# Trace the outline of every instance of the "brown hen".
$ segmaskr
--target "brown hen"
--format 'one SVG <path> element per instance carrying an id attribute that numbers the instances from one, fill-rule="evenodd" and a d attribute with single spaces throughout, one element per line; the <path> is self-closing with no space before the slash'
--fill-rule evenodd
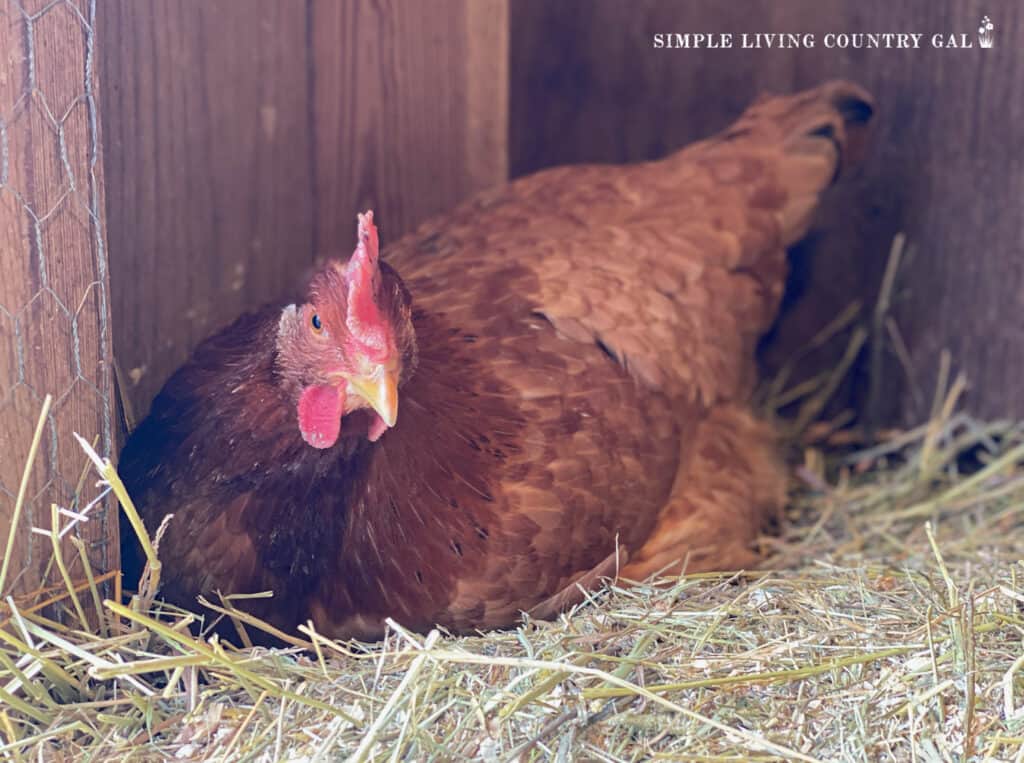
<path id="1" fill-rule="evenodd" d="M 510 626 L 525 612 L 552 616 L 605 575 L 641 579 L 657 571 L 728 569 L 756 564 L 752 543 L 784 504 L 786 478 L 770 426 L 755 418 L 748 401 L 755 379 L 754 346 L 776 315 L 786 272 L 785 248 L 805 234 L 822 190 L 831 183 L 871 113 L 870 98 L 852 83 L 835 82 L 792 96 L 761 99 L 725 132 L 655 162 L 626 166 L 576 166 L 543 171 L 477 197 L 387 247 L 380 263 L 372 214 L 361 217 L 358 249 L 348 263 L 329 263 L 316 274 L 301 299 L 245 316 L 199 346 L 191 360 L 170 379 L 121 453 L 120 471 L 151 533 L 168 513 L 174 514 L 160 548 L 166 599 L 193 608 L 197 594 L 275 592 L 272 598 L 247 601 L 247 609 L 286 631 L 312 617 L 319 631 L 334 637 L 378 638 L 387 616 L 417 630 L 439 624 L 455 631 Z M 125 571 L 138 576 L 142 556 L 125 527 Z"/>

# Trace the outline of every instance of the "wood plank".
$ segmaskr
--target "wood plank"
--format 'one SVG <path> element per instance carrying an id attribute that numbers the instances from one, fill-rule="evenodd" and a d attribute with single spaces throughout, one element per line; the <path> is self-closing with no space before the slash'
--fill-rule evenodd
<path id="1" fill-rule="evenodd" d="M 476 191 L 507 179 L 507 0 L 445 0 L 430 3 L 396 0 L 368 3 L 313 0 L 311 17 L 314 83 L 313 125 L 315 158 L 316 248 L 319 253 L 348 252 L 354 240 L 356 210 L 373 208 L 385 243 Z"/>
<path id="2" fill-rule="evenodd" d="M 269 299 L 312 258 L 312 198 L 305 3 L 297 0 L 151 2 L 100 0 L 101 40 L 99 59 L 105 83 L 103 98 L 113 303 L 115 354 L 126 383 L 124 392 L 136 415 L 144 414 L 153 395 L 198 341 L 245 309 Z"/>
<path id="3" fill-rule="evenodd" d="M 384 236 L 397 236 L 478 189 L 506 178 L 507 72 L 506 0 L 447 0 L 427 5 L 410 0 L 367 3 L 335 0 L 167 1 L 99 0 L 105 22 L 100 58 L 104 79 L 109 217 L 116 358 L 128 380 L 126 395 L 136 415 L 143 415 L 157 390 L 198 341 L 242 311 L 279 296 L 318 255 L 347 254 L 353 246 L 356 211 L 374 206 Z"/>
<path id="4" fill-rule="evenodd" d="M 983 416 L 1024 415 L 1024 388 L 1017 381 L 1024 370 L 1024 343 L 1015 316 L 1024 288 L 1024 260 L 1018 255 L 1024 235 L 1024 219 L 1017 210 L 1024 186 L 1024 132 L 1021 128 L 1024 96 L 1024 8 L 1017 2 L 968 3 L 952 0 L 907 4 L 875 0 L 854 4 L 834 0 L 747 4 L 700 1 L 640 0 L 627 5 L 610 0 L 526 1 L 516 3 L 511 19 L 512 59 L 510 153 L 513 176 L 558 163 L 590 161 L 634 161 L 656 157 L 724 127 L 760 91 L 787 92 L 837 76 L 857 80 L 875 94 L 878 102 L 877 128 L 867 161 L 858 174 L 829 193 L 811 239 L 796 250 L 795 292 L 766 357 L 770 368 L 803 344 L 843 305 L 856 298 L 873 303 L 893 234 L 903 229 L 919 253 L 901 277 L 908 290 L 899 300 L 896 316 L 912 355 L 910 385 L 892 356 L 886 359 L 881 400 L 867 401 L 866 368 L 861 364 L 849 399 L 863 411 L 918 421 L 932 392 L 940 351 L 949 347 L 956 365 L 974 381 L 968 405 Z M 827 32 L 963 32 L 973 37 L 983 12 L 996 24 L 996 45 L 991 50 L 908 50 L 824 49 L 823 38 Z M 794 32 L 815 34 L 818 44 L 811 50 L 654 50 L 654 32 Z"/>
<path id="5" fill-rule="evenodd" d="M 0 543 L 6 542 L 16 495 L 43 399 L 49 393 L 54 399 L 29 484 L 28 499 L 17 532 L 17 545 L 6 591 L 22 592 L 36 588 L 52 552 L 49 539 L 30 535 L 29 527 L 50 528 L 50 503 L 70 508 L 83 506 L 98 494 L 92 480 L 86 480 L 75 504 L 75 494 L 86 459 L 71 434 L 77 432 L 90 439 L 96 437 L 99 452 L 112 453 L 112 384 L 102 165 L 98 131 L 98 77 L 87 56 L 95 23 L 87 3 L 33 6 L 1 0 L 0 5 L 0 144 L 4 148 L 0 172 L 0 312 Z M 112 506 L 103 501 L 77 531 L 89 549 L 91 564 L 98 573 L 118 566 L 116 527 Z M 69 561 L 77 557 L 67 537 L 63 550 Z M 81 564 L 71 564 L 72 575 L 82 576 Z"/>

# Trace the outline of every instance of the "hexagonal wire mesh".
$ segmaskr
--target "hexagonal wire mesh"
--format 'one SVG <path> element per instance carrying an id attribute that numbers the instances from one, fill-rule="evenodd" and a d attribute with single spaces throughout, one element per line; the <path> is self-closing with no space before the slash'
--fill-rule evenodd
<path id="1" fill-rule="evenodd" d="M 94 69 L 96 0 L 0 0 L 0 325 L 0 543 L 4 543 L 38 414 L 46 393 L 53 396 L 17 534 L 17 547 L 4 592 L 33 590 L 43 581 L 51 553 L 51 539 L 30 534 L 30 528 L 51 531 L 50 503 L 62 507 L 61 538 L 71 533 L 85 540 L 94 569 L 106 570 L 116 557 L 110 553 L 107 501 L 84 472 L 85 458 L 71 432 L 98 439 L 98 452 L 109 456 L 112 447 L 111 372 L 102 176 L 99 154 L 97 78 Z M 76 552 L 69 548 L 66 557 L 82 571 Z"/>

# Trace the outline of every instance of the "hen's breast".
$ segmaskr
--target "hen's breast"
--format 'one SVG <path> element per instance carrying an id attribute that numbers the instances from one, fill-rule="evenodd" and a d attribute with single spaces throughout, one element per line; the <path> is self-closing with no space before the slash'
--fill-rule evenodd
<path id="1" fill-rule="evenodd" d="M 327 589 L 312 609 L 337 631 L 376 636 L 382 616 L 398 614 L 405 624 L 423 629 L 437 622 L 456 629 L 503 626 L 596 567 L 619 547 L 634 552 L 648 537 L 686 465 L 694 433 L 712 405 L 745 395 L 753 376 L 752 344 L 766 325 L 781 290 L 784 256 L 773 214 L 742 202 L 743 189 L 714 182 L 707 168 L 672 168 L 656 164 L 621 168 L 563 168 L 538 175 L 476 199 L 390 247 L 388 261 L 398 270 L 413 296 L 420 363 L 413 379 L 401 390 L 398 426 L 380 441 L 364 497 L 353 505 L 338 574 L 348 585 Z"/>
<path id="2" fill-rule="evenodd" d="M 408 278 L 411 293 L 435 295 L 414 313 L 420 361 L 414 377 L 401 389 L 399 423 L 378 442 L 364 496 L 352 505 L 337 577 L 348 585 L 329 588 L 312 605 L 314 618 L 330 624 L 330 630 L 373 636 L 387 614 L 412 627 L 428 627 L 437 622 L 456 629 L 506 625 L 621 547 L 634 549 L 649 533 L 670 490 L 680 456 L 680 417 L 665 393 L 642 387 L 594 341 L 581 342 L 560 334 L 529 299 L 533 274 L 513 261 L 489 271 L 482 267 L 459 278 L 467 288 L 450 292 L 446 304 L 435 297 L 445 290 L 443 278 Z"/>

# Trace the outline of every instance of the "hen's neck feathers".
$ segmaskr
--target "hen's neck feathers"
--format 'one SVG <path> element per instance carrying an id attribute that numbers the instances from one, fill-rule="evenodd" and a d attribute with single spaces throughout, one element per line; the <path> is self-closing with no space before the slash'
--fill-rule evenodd
<path id="1" fill-rule="evenodd" d="M 243 316 L 225 330 L 209 338 L 197 348 L 191 361 L 177 372 L 154 404 L 151 418 L 162 420 L 169 430 L 190 441 L 195 468 L 212 465 L 221 471 L 220 480 L 242 479 L 257 484 L 317 475 L 371 447 L 364 439 L 368 420 L 362 411 L 346 415 L 338 446 L 324 451 L 309 447 L 302 439 L 297 422 L 296 403 L 278 377 L 275 340 L 280 309 L 275 307 Z M 203 451 L 215 453 L 217 457 L 208 460 L 200 457 Z M 288 463 L 288 469 L 275 468 Z"/>
<path id="2" fill-rule="evenodd" d="M 419 347 L 419 370 L 401 387 L 398 424 L 374 444 L 364 439 L 369 416 L 360 410 L 344 417 L 341 439 L 334 447 L 320 451 L 304 443 L 299 432 L 295 402 L 281 390 L 274 368 L 274 338 L 279 310 L 271 308 L 243 317 L 199 346 L 190 361 L 171 378 L 125 449 L 122 464 L 128 488 L 138 487 L 143 504 L 165 503 L 172 513 L 188 502 L 196 516 L 179 515 L 174 522 L 204 524 L 241 499 L 246 501 L 239 529 L 248 534 L 264 568 L 285 574 L 295 595 L 303 594 L 327 573 L 332 579 L 352 581 L 338 595 L 358 598 L 377 590 L 368 583 L 377 575 L 395 576 L 376 567 L 385 560 L 407 557 L 412 532 L 416 537 L 416 553 L 435 559 L 453 558 L 452 537 L 458 555 L 482 552 L 492 520 L 496 482 L 521 450 L 522 415 L 507 401 L 514 397 L 479 357 L 472 339 L 439 315 L 417 312 L 414 317 Z"/>

